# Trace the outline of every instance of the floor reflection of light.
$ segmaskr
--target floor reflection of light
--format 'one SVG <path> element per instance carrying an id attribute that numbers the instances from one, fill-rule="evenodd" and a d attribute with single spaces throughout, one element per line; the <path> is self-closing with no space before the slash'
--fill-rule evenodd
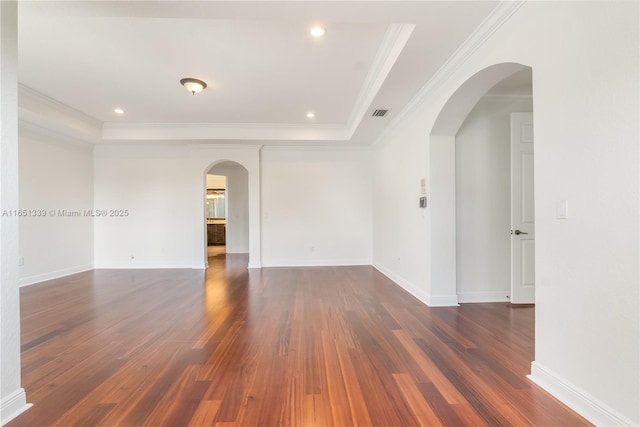
<path id="1" fill-rule="evenodd" d="M 206 285 L 205 294 L 205 302 L 206 308 L 208 313 L 212 313 L 218 310 L 224 306 L 228 303 L 228 292 L 227 287 L 224 280 L 217 280 L 213 281 L 207 281 Z"/>

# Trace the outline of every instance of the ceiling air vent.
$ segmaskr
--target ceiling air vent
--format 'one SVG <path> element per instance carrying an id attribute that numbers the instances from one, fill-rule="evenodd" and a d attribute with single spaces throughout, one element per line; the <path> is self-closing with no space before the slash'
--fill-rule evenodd
<path id="1" fill-rule="evenodd" d="M 388 111 L 389 110 L 383 109 L 378 109 L 374 111 L 372 115 L 374 117 L 381 117 L 385 116 Z"/>

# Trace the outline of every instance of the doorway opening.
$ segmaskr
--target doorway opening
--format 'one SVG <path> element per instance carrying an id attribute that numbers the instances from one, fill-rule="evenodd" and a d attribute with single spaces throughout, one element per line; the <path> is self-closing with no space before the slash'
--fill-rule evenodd
<path id="1" fill-rule="evenodd" d="M 205 198 L 206 210 L 207 244 L 207 258 L 209 258 L 226 254 L 226 233 L 227 211 L 228 210 L 226 192 L 226 186 L 227 177 L 222 175 L 206 174 L 206 194 Z"/>
<path id="2" fill-rule="evenodd" d="M 442 109 L 432 129 L 429 148 L 431 207 L 431 299 L 442 305 L 455 305 L 461 302 L 532 302 L 511 300 L 515 278 L 529 286 L 532 299 L 534 295 L 533 280 L 535 256 L 532 225 L 530 234 L 523 228 L 512 228 L 514 218 L 523 212 L 514 214 L 513 205 L 519 205 L 533 219 L 533 153 L 529 153 L 524 164 L 519 156 L 514 162 L 511 158 L 511 140 L 513 135 L 522 135 L 526 128 L 527 138 L 532 137 L 533 123 L 519 123 L 517 130 L 511 131 L 512 113 L 528 113 L 532 119 L 532 69 L 524 65 L 513 63 L 502 63 L 485 68 L 468 79 L 453 93 Z M 529 177 L 518 185 L 519 190 L 526 190 L 525 197 L 515 201 L 511 187 L 514 164 L 520 165 L 516 172 L 529 172 Z M 524 267 L 514 273 L 513 262 L 518 257 L 529 260 Z M 514 249 L 521 249 L 520 255 L 515 254 Z M 526 139 L 532 148 L 533 140 Z"/>
<path id="3" fill-rule="evenodd" d="M 534 200 L 533 196 L 532 79 L 531 69 L 525 69 L 506 78 L 493 87 L 480 99 L 469 113 L 455 137 L 456 268 L 456 292 L 459 303 L 484 302 L 520 302 L 533 303 L 534 271 Z M 511 229 L 519 234 L 511 234 Z"/>
<path id="4" fill-rule="evenodd" d="M 247 169 L 238 163 L 230 161 L 224 161 L 216 164 L 208 169 L 206 173 L 205 214 L 204 220 L 205 230 L 205 257 L 208 266 L 213 258 L 225 259 L 227 254 L 249 254 L 249 186 Z"/>

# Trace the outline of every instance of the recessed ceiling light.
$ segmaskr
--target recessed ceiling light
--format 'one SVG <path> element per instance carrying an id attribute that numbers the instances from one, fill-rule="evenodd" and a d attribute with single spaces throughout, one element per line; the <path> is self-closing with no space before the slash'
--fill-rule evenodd
<path id="1" fill-rule="evenodd" d="M 306 115 L 307 118 L 313 118 L 315 117 L 315 113 L 311 112 L 308 112 Z"/>
<path id="2" fill-rule="evenodd" d="M 310 29 L 310 35 L 317 38 L 322 37 L 327 33 L 327 30 L 324 28 L 319 26 L 315 26 Z"/>
<path id="3" fill-rule="evenodd" d="M 112 111 L 117 114 L 122 115 L 125 113 L 123 109 L 119 108 L 116 108 Z"/>

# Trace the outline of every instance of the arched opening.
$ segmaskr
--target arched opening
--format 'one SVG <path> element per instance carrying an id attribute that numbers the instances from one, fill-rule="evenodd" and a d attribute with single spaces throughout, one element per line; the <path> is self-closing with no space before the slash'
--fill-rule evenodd
<path id="1" fill-rule="evenodd" d="M 227 254 L 250 254 L 249 207 L 249 177 L 248 170 L 239 163 L 232 161 L 221 161 L 206 169 L 205 176 L 204 211 L 205 243 L 205 258 L 208 266 L 211 257 Z"/>
<path id="2" fill-rule="evenodd" d="M 511 112 L 527 112 L 532 117 L 531 67 L 514 63 L 502 63 L 483 69 L 464 82 L 452 95 L 442 109 L 432 129 L 429 148 L 431 208 L 431 299 L 442 305 L 454 305 L 460 302 L 477 302 L 508 301 L 511 296 L 513 248 L 517 245 L 528 256 L 525 271 L 517 272 L 527 283 L 533 275 L 533 231 L 529 240 L 519 235 L 517 243 L 510 233 L 513 213 L 510 208 L 513 196 L 510 182 L 513 171 L 510 150 L 512 133 L 511 128 Z M 530 176 L 527 182 L 527 208 L 533 213 L 533 155 L 523 167 Z M 521 241 L 531 243 L 520 247 Z"/>

